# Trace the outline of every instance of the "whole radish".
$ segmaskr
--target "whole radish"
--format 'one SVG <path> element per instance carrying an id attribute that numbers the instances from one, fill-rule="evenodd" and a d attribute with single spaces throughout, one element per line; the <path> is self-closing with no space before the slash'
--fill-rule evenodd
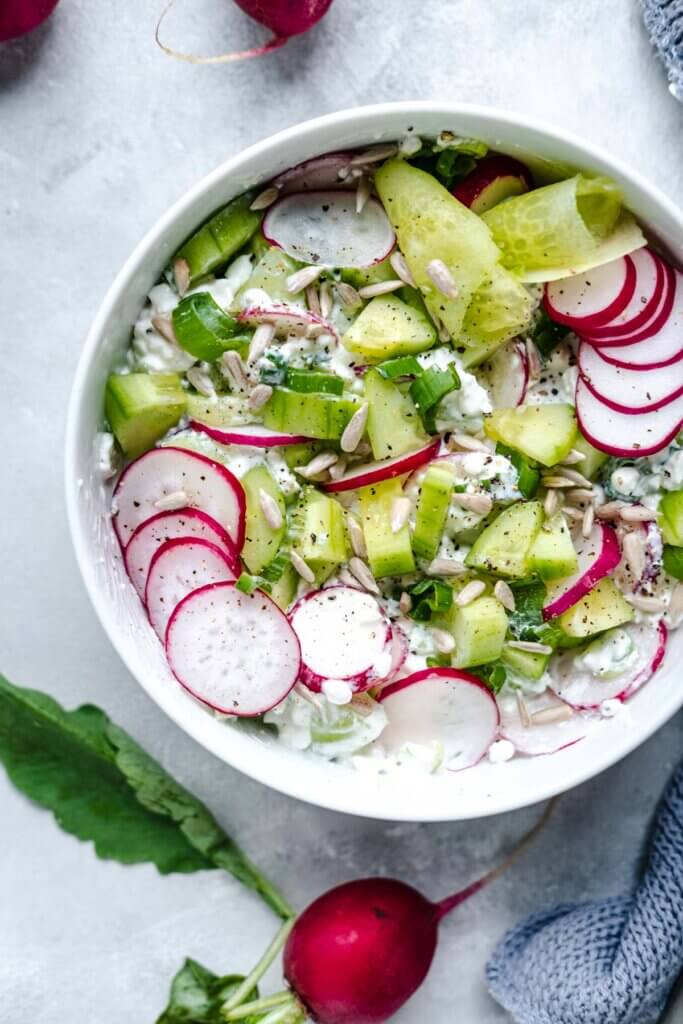
<path id="1" fill-rule="evenodd" d="M 0 42 L 20 37 L 32 31 L 45 21 L 57 5 L 58 0 L 3 0 L 0 4 Z"/>

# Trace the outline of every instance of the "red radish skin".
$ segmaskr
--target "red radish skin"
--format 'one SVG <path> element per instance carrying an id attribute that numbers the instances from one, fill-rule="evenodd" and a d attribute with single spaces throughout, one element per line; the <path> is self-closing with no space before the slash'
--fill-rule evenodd
<path id="1" fill-rule="evenodd" d="M 441 443 L 441 439 L 437 438 L 429 444 L 415 452 L 385 460 L 365 464 L 357 468 L 335 481 L 325 482 L 322 486 L 329 492 L 342 492 L 352 490 L 409 473 L 413 472 L 433 459 L 438 453 Z"/>
<path id="2" fill-rule="evenodd" d="M 58 0 L 4 0 L 0 5 L 0 42 L 8 41 L 30 33 L 44 23 L 56 8 Z"/>
<path id="3" fill-rule="evenodd" d="M 549 316 L 555 321 L 566 325 L 577 331 L 585 331 L 607 324 L 620 314 L 632 299 L 637 281 L 636 265 L 628 255 L 583 273 L 548 283 L 544 292 L 544 305 Z"/>
<path id="4" fill-rule="evenodd" d="M 598 344 L 601 340 L 617 342 L 635 334 L 650 322 L 665 298 L 665 286 L 668 291 L 672 284 L 672 279 L 669 271 L 664 262 L 657 254 L 646 248 L 642 248 L 629 255 L 636 269 L 636 283 L 632 297 L 621 313 L 603 327 L 597 327 L 589 332 Z"/>
<path id="5" fill-rule="evenodd" d="M 454 188 L 452 193 L 459 201 L 479 215 L 490 209 L 502 200 L 528 192 L 533 186 L 533 180 L 527 167 L 516 159 L 502 154 L 490 154 L 480 160 L 470 174 Z"/>
<path id="6" fill-rule="evenodd" d="M 673 311 L 676 297 L 677 274 L 671 267 L 664 265 L 665 279 L 660 298 L 656 307 L 647 321 L 634 330 L 626 333 L 619 332 L 606 334 L 606 330 L 595 335 L 590 331 L 585 332 L 585 339 L 606 352 L 611 348 L 619 351 L 647 340 L 658 335 L 666 326 Z"/>
<path id="7" fill-rule="evenodd" d="M 578 362 L 580 374 L 589 390 L 605 404 L 618 411 L 631 414 L 659 409 L 683 395 L 683 367 L 678 374 L 669 367 L 657 368 L 648 370 L 620 367 L 606 361 L 597 349 L 581 341 L 578 352 Z"/>
<path id="8" fill-rule="evenodd" d="M 576 389 L 575 400 L 577 419 L 582 433 L 593 446 L 611 455 L 627 457 L 631 456 L 642 457 L 654 454 L 666 447 L 679 431 L 683 422 L 683 398 L 678 398 L 660 408 L 638 412 L 623 412 L 608 406 L 591 391 L 583 379 L 579 378 Z"/>
<path id="9" fill-rule="evenodd" d="M 203 586 L 219 582 L 235 580 L 236 576 L 222 550 L 207 540 L 196 538 L 175 538 L 164 543 L 155 553 L 150 564 L 145 590 L 144 603 L 147 609 L 150 624 L 163 642 L 165 636 L 167 624 L 175 608 L 186 595 Z"/>
<path id="10" fill-rule="evenodd" d="M 192 419 L 188 425 L 192 429 L 205 434 L 217 442 L 224 444 L 232 444 L 265 449 L 292 445 L 307 442 L 308 438 L 302 435 L 286 434 L 271 430 L 258 424 L 242 427 L 218 428 Z"/>
<path id="11" fill-rule="evenodd" d="M 285 305 L 274 304 L 268 307 L 253 306 L 246 309 L 238 315 L 237 319 L 241 322 L 253 325 L 264 323 L 274 324 L 277 333 L 283 333 L 288 335 L 299 330 L 314 328 L 318 328 L 321 333 L 329 333 L 339 342 L 339 335 L 333 324 L 314 313 L 301 309 L 293 309 Z"/>
<path id="12" fill-rule="evenodd" d="M 513 340 L 496 350 L 492 358 L 479 369 L 482 376 L 494 409 L 515 407 L 523 404 L 529 384 L 529 361 L 525 345 L 518 341 Z"/>
<path id="13" fill-rule="evenodd" d="M 124 553 L 124 562 L 127 573 L 140 598 L 144 600 L 144 592 L 151 561 L 156 551 L 166 542 L 178 537 L 193 539 L 202 538 L 219 547 L 226 557 L 236 577 L 240 570 L 239 554 L 234 543 L 223 527 L 210 516 L 198 509 L 188 508 L 180 511 L 161 512 L 140 524 L 126 546 Z"/>
<path id="14" fill-rule="evenodd" d="M 549 589 L 547 600 L 543 610 L 543 616 L 546 621 L 560 615 L 579 601 L 603 578 L 611 573 L 621 561 L 621 553 L 618 538 L 613 528 L 603 523 L 596 523 L 587 539 L 581 539 L 577 552 L 579 565 L 577 573 L 560 581 Z"/>

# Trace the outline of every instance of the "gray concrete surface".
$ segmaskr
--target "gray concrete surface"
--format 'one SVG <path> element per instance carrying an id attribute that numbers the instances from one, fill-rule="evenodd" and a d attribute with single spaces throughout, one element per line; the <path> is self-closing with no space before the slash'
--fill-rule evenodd
<path id="1" fill-rule="evenodd" d="M 532 822 L 534 810 L 463 825 L 395 825 L 356 820 L 295 803 L 237 775 L 202 751 L 153 707 L 111 650 L 86 599 L 71 552 L 62 500 L 62 437 L 67 396 L 82 337 L 112 277 L 138 238 L 186 187 L 229 154 L 279 128 L 328 110 L 385 99 L 446 98 L 501 105 L 579 132 L 627 159 L 677 201 L 683 201 L 683 111 L 670 95 L 643 33 L 635 0 L 393 0 L 337 0 L 324 25 L 266 60 L 232 67 L 192 67 L 169 60 L 153 46 L 153 26 L 163 0 L 112 4 L 104 0 L 63 0 L 53 20 L 28 40 L 0 47 L 0 341 L 3 363 L 0 667 L 14 681 L 50 690 L 69 706 L 88 700 L 102 705 L 210 805 L 298 906 L 339 880 L 378 871 L 403 876 L 435 898 L 471 878 Z M 51 818 L 15 793 L 0 772 L 0 1020 L 5 1024 L 132 1024 L 152 1024 L 164 1002 L 170 976 L 187 953 L 222 971 L 248 969 L 270 937 L 275 921 L 253 896 L 217 873 L 161 879 L 152 868 L 98 862 L 91 849 L 60 833 Z M 429 1020 L 437 1024 L 503 1024 L 507 1016 L 486 996 L 482 968 L 496 937 L 521 915 L 555 901 L 581 899 L 619 891 L 632 877 L 654 802 L 682 749 L 683 719 L 680 715 L 626 761 L 561 800 L 554 822 L 522 864 L 445 923 L 438 955 L 427 985 L 399 1017 L 403 1024 Z M 199 49 L 253 42 L 259 34 L 226 0 L 178 0 L 167 34 Z"/>

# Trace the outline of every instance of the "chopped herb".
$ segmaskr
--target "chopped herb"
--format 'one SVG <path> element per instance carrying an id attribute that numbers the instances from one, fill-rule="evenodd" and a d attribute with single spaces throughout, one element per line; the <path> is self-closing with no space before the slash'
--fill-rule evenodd
<path id="1" fill-rule="evenodd" d="M 428 668 L 432 668 L 451 667 L 451 655 L 447 654 L 438 654 L 438 655 L 427 657 L 426 662 Z"/>
<path id="2" fill-rule="evenodd" d="M 268 350 L 263 357 L 267 362 L 260 366 L 259 374 L 261 383 L 267 384 L 271 386 L 279 386 L 284 384 L 287 374 L 287 361 L 281 353 L 275 350 Z"/>
<path id="3" fill-rule="evenodd" d="M 407 588 L 407 593 L 412 597 L 412 609 L 409 616 L 419 622 L 429 621 L 433 616 L 447 612 L 453 604 L 453 592 L 451 587 L 439 580 L 425 578 Z"/>
<path id="4" fill-rule="evenodd" d="M 468 669 L 469 672 L 480 679 L 491 689 L 493 693 L 498 693 L 504 685 L 507 677 L 507 673 L 504 665 L 499 661 L 495 661 L 490 663 Z"/>
<path id="5" fill-rule="evenodd" d="M 551 351 L 570 333 L 570 328 L 562 324 L 559 324 L 553 321 L 545 310 L 541 309 L 535 326 L 532 333 L 532 339 L 543 356 L 548 356 Z"/>

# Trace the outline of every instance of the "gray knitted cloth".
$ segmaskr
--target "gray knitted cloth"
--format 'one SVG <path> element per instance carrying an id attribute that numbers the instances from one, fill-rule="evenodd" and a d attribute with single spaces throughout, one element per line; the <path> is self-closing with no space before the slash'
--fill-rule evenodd
<path id="1" fill-rule="evenodd" d="M 683 0 L 641 0 L 645 24 L 652 41 L 668 71 L 671 93 L 683 102 Z"/>
<path id="2" fill-rule="evenodd" d="M 647 867 L 635 891 L 624 896 L 576 906 L 560 906 L 527 919 L 504 936 L 486 967 L 490 992 L 519 1024 L 658 1024 L 669 993 L 683 967 L 683 767 L 681 763 L 666 791 L 652 836 Z"/>

